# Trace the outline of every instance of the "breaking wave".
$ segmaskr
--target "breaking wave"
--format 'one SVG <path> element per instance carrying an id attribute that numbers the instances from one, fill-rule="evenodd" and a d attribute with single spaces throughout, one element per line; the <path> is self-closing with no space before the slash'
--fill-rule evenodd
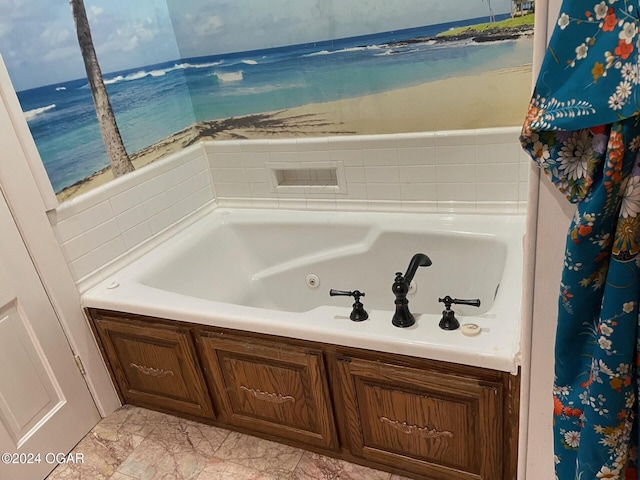
<path id="1" fill-rule="evenodd" d="M 362 51 L 373 50 L 380 50 L 387 45 L 382 46 L 378 45 L 369 45 L 371 46 L 351 47 L 332 51 L 328 50 L 324 50 L 317 52 L 312 53 L 303 55 L 303 57 L 310 57 L 326 55 L 330 55 L 344 53 L 349 53 Z"/>
<path id="2" fill-rule="evenodd" d="M 56 104 L 52 104 L 47 106 L 34 109 L 24 112 L 25 119 L 28 121 L 32 120 L 38 116 L 52 109 L 56 108 Z"/>
<path id="3" fill-rule="evenodd" d="M 214 67 L 221 65 L 224 61 L 219 61 L 217 62 L 213 62 L 198 64 L 185 63 L 175 64 L 174 66 L 161 69 L 146 71 L 148 70 L 143 70 L 125 75 L 121 75 L 108 79 L 104 80 L 105 85 L 110 85 L 125 81 L 132 81 L 141 79 L 149 76 L 152 77 L 160 77 L 177 70 L 198 69 Z"/>

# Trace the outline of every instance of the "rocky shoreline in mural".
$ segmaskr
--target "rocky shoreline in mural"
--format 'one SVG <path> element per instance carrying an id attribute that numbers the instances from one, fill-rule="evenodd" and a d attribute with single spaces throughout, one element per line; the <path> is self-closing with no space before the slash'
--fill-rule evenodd
<path id="1" fill-rule="evenodd" d="M 431 44 L 456 42 L 461 41 L 471 41 L 477 43 L 481 43 L 510 40 L 515 40 L 526 37 L 532 37 L 534 32 L 534 25 L 522 25 L 522 26 L 503 28 L 505 27 L 488 28 L 483 31 L 478 31 L 470 27 L 457 34 L 451 35 L 442 35 L 427 37 L 419 37 L 390 43 L 389 47 L 403 47 L 414 44 L 432 43 Z"/>

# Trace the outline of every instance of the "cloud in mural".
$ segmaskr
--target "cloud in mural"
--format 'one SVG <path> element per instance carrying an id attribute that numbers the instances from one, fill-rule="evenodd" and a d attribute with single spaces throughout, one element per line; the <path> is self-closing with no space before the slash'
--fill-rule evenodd
<path id="1" fill-rule="evenodd" d="M 95 45 L 104 72 L 111 72 L 185 58 L 319 41 L 446 22 L 459 18 L 472 18 L 488 15 L 487 1 L 445 2 L 438 0 L 330 0 L 215 0 L 91 0 L 87 8 Z M 84 77 L 84 68 L 75 37 L 75 30 L 68 2 L 45 0 L 0 0 L 0 52 L 4 57 L 17 90 Z M 491 0 L 494 13 L 509 12 L 513 0 Z"/>
<path id="2" fill-rule="evenodd" d="M 251 0 L 187 0 L 168 0 L 167 5 L 172 19 L 177 42 L 184 57 L 193 57 L 215 53 L 250 50 L 333 39 L 447 22 L 462 18 L 473 18 L 488 15 L 487 1 L 477 0 L 458 2 L 444 2 L 440 0 L 356 0 L 270 0 L 266 2 Z M 510 12 L 512 0 L 492 0 L 493 11 L 497 14 Z M 212 44 L 201 42 L 202 35 L 215 37 L 215 52 L 212 51 Z"/>
<path id="3" fill-rule="evenodd" d="M 62 28 L 57 28 L 57 26 L 49 26 L 44 30 L 40 36 L 41 39 L 48 44 L 54 47 L 59 45 L 64 44 L 73 38 L 72 32 L 68 29 Z"/>
<path id="4" fill-rule="evenodd" d="M 104 13 L 104 9 L 100 7 L 95 6 L 91 6 L 89 10 L 88 15 L 90 19 L 95 19 L 99 17 L 100 15 Z"/>
<path id="5" fill-rule="evenodd" d="M 34 87 L 82 77 L 86 74 L 78 45 L 71 11 L 67 1 L 54 2 L 50 0 L 0 0 L 0 49 L 15 87 L 18 91 Z M 161 0 L 91 0 L 86 6 L 95 45 L 104 73 L 180 58 L 166 4 Z"/>
<path id="6" fill-rule="evenodd" d="M 213 15 L 198 21 L 195 26 L 195 32 L 200 36 L 208 36 L 216 33 L 223 28 L 223 23 L 221 19 L 218 15 Z"/>
<path id="7" fill-rule="evenodd" d="M 11 25 L 5 24 L 0 23 L 0 38 L 2 38 L 6 36 L 11 30 Z"/>

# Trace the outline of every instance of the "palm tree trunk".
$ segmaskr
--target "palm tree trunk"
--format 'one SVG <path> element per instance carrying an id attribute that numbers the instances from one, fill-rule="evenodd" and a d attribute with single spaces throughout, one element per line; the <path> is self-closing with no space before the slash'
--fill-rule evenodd
<path id="1" fill-rule="evenodd" d="M 69 0 L 76 28 L 79 43 L 99 124 L 109 159 L 112 173 L 114 177 L 118 177 L 135 169 L 125 149 L 107 93 L 91 36 L 91 32 L 83 0 Z"/>

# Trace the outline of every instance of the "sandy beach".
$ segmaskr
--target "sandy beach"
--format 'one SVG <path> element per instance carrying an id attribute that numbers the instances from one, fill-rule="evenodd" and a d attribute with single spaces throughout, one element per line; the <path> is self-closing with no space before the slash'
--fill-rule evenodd
<path id="1" fill-rule="evenodd" d="M 519 67 L 425 83 L 420 85 L 386 92 L 330 102 L 306 105 L 277 112 L 271 112 L 197 123 L 131 155 L 134 166 L 138 168 L 202 140 L 250 139 L 361 134 L 372 134 L 471 129 L 522 125 L 531 93 L 532 77 L 531 64 Z M 113 178 L 108 167 L 57 193 L 60 202 L 102 185 Z"/>

